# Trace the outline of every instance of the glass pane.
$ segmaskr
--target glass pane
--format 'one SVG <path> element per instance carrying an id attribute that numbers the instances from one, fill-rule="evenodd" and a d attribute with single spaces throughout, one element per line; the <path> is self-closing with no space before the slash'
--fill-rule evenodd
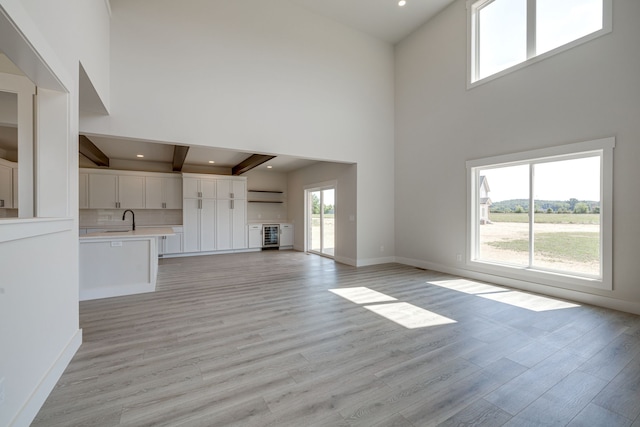
<path id="1" fill-rule="evenodd" d="M 526 28 L 526 18 L 527 0 L 496 0 L 478 10 L 478 47 L 479 63 L 478 78 L 480 79 L 498 72 L 526 60 L 527 51 Z"/>
<path id="2" fill-rule="evenodd" d="M 478 260 L 523 266 L 529 266 L 529 165 L 525 165 L 479 170 L 478 191 L 478 222 Z"/>
<path id="3" fill-rule="evenodd" d="M 538 0 L 536 10 L 536 50 L 538 55 L 575 40 L 601 29 L 603 21 L 603 0 Z"/>
<path id="4" fill-rule="evenodd" d="M 320 191 L 314 191 L 309 193 L 309 201 L 310 205 L 309 210 L 310 214 L 309 221 L 309 229 L 308 236 L 309 240 L 308 245 L 309 250 L 313 251 L 320 252 L 322 247 L 321 242 L 321 217 L 320 213 L 321 209 L 321 203 L 320 199 L 321 195 Z"/>
<path id="5" fill-rule="evenodd" d="M 592 157 L 534 165 L 535 212 L 534 221 L 534 266 L 563 271 L 594 275 L 600 275 L 600 157 Z"/>
<path id="6" fill-rule="evenodd" d="M 333 189 L 322 190 L 323 228 L 322 227 L 323 238 L 323 244 L 322 253 L 327 255 L 334 256 L 335 248 L 335 190 Z"/>

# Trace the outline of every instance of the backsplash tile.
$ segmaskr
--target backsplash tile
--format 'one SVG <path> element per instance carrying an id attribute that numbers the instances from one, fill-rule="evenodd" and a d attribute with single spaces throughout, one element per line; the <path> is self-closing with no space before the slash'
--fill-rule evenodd
<path id="1" fill-rule="evenodd" d="M 79 209 L 79 222 L 81 228 L 100 226 L 119 226 L 131 224 L 131 217 L 129 214 L 124 222 L 122 219 L 124 209 Z M 136 222 L 136 225 L 181 225 L 183 221 L 182 213 L 182 209 L 134 209 Z"/>

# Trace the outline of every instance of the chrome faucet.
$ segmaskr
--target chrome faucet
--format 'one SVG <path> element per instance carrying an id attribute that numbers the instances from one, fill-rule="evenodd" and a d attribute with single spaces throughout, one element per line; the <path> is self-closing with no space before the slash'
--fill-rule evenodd
<path id="1" fill-rule="evenodd" d="M 128 212 L 131 212 L 132 216 L 132 230 L 135 231 L 135 216 L 134 212 L 130 209 L 128 209 L 124 211 L 122 219 L 124 222 L 127 211 Z"/>

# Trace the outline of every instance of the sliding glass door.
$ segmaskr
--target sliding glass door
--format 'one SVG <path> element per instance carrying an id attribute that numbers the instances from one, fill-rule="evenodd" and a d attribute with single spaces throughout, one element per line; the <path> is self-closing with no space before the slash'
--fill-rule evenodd
<path id="1" fill-rule="evenodd" d="M 306 190 L 306 198 L 307 204 L 306 208 L 307 228 L 307 251 L 330 257 L 335 256 L 335 186 L 316 188 Z"/>

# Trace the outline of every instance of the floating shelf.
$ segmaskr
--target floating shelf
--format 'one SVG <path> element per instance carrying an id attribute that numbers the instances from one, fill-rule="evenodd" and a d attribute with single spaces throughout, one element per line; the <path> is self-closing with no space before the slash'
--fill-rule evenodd
<path id="1" fill-rule="evenodd" d="M 282 194 L 283 192 L 284 191 L 280 191 L 262 190 L 247 190 L 248 192 L 261 193 L 267 193 Z"/>
<path id="2" fill-rule="evenodd" d="M 284 203 L 281 201 L 271 201 L 253 200 L 248 200 L 248 203 Z"/>

